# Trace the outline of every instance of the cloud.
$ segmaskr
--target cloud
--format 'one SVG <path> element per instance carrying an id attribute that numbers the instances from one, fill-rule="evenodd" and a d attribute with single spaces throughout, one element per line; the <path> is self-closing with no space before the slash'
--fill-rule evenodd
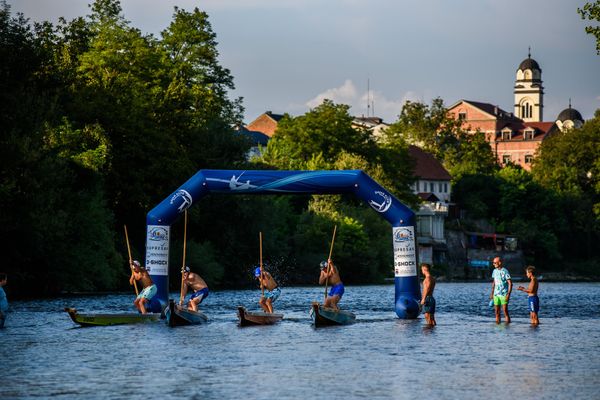
<path id="1" fill-rule="evenodd" d="M 322 103 L 326 99 L 331 100 L 336 103 L 341 103 L 351 105 L 357 101 L 358 97 L 358 93 L 355 85 L 351 80 L 347 79 L 341 87 L 329 89 L 319 94 L 312 99 L 306 102 L 306 106 L 312 108 L 316 107 Z"/>
<path id="2" fill-rule="evenodd" d="M 407 100 L 414 101 L 422 101 L 421 97 L 414 92 L 408 91 L 395 99 L 390 99 L 383 93 L 379 91 L 364 92 L 360 93 L 353 81 L 347 78 L 344 83 L 339 87 L 327 89 L 306 102 L 305 106 L 311 108 L 317 107 L 326 99 L 330 100 L 338 104 L 345 104 L 351 106 L 350 113 L 356 116 L 377 116 L 383 118 L 384 121 L 390 123 L 395 121 L 400 113 L 403 105 Z"/>

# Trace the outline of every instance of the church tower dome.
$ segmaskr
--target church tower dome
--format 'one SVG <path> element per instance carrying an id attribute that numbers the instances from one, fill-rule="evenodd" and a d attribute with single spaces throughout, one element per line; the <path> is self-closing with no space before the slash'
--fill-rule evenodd
<path id="1" fill-rule="evenodd" d="M 514 115 L 526 122 L 540 122 L 543 118 L 543 89 L 541 76 L 542 71 L 537 61 L 531 58 L 531 54 L 529 51 L 528 58 L 521 62 L 516 72 L 516 77 L 514 89 L 515 102 L 514 107 Z"/>
<path id="2" fill-rule="evenodd" d="M 564 131 L 575 128 L 579 128 L 583 125 L 584 121 L 582 116 L 580 112 L 575 109 L 571 108 L 571 103 L 569 100 L 569 107 L 560 112 L 555 122 L 559 129 L 564 132 Z"/>

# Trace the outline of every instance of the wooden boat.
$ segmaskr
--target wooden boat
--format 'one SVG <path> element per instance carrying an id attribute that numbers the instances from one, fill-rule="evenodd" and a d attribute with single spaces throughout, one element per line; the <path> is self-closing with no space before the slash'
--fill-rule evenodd
<path id="1" fill-rule="evenodd" d="M 265 325 L 269 325 L 274 324 L 282 320 L 284 314 L 276 313 L 254 312 L 250 312 L 246 310 L 244 306 L 238 306 L 238 314 L 239 322 L 240 326 Z"/>
<path id="2" fill-rule="evenodd" d="M 355 322 L 356 316 L 352 313 L 347 311 L 339 310 L 335 310 L 331 308 L 325 307 L 316 302 L 313 302 L 310 312 L 311 317 L 316 328 L 317 327 L 335 325 L 346 325 Z"/>
<path id="3" fill-rule="evenodd" d="M 167 324 L 171 327 L 200 324 L 204 323 L 208 321 L 208 318 L 203 312 L 190 310 L 177 304 L 171 299 L 169 302 L 169 306 L 166 311 L 166 320 Z"/>
<path id="4" fill-rule="evenodd" d="M 75 308 L 64 308 L 74 322 L 82 326 L 102 326 L 126 324 L 131 324 L 151 322 L 157 321 L 161 318 L 161 313 L 149 313 L 145 314 L 137 313 L 122 313 L 100 314 L 79 314 Z"/>

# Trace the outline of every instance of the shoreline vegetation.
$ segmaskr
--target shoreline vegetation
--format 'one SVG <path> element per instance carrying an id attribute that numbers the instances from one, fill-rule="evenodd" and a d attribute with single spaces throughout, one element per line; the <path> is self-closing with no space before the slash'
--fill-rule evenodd
<path id="1" fill-rule="evenodd" d="M 350 105 L 327 100 L 301 115 L 282 115 L 268 144 L 259 146 L 245 131 L 243 98 L 234 98 L 234 73 L 220 64 L 217 36 L 205 11 L 175 8 L 171 21 L 159 35 L 145 34 L 128 20 L 118 0 L 90 0 L 90 15 L 33 25 L 26 15 L 12 14 L 9 4 L 0 0 L 0 52 L 3 56 L 0 74 L 0 211 L 0 235 L 3 239 L 2 272 L 8 273 L 7 297 L 72 293 L 96 293 L 128 289 L 129 265 L 123 227 L 128 227 L 132 259 L 145 260 L 146 214 L 200 170 L 362 170 L 410 209 L 419 210 L 422 201 L 413 189 L 417 180 L 408 147 L 417 143 L 449 171 L 456 223 L 448 222 L 462 230 L 478 227 L 469 221 L 486 220 L 496 233 L 517 236 L 524 255 L 522 265 L 537 265 L 548 280 L 544 265 L 563 272 L 565 282 L 600 275 L 600 256 L 594 245 L 600 242 L 600 110 L 581 126 L 552 136 L 542 143 L 529 171 L 510 163 L 500 165 L 484 133 L 465 131 L 461 121 L 451 118 L 442 98 L 434 98 L 430 104 L 407 101 L 382 135 L 355 126 Z M 257 234 L 265 231 L 263 247 L 273 261 L 266 269 L 285 278 L 281 284 L 313 282 L 320 262 L 328 256 L 331 228 L 338 227 L 333 259 L 341 268 L 345 285 L 383 282 L 392 273 L 393 248 L 390 244 L 390 225 L 370 207 L 347 195 L 212 195 L 205 197 L 189 210 L 188 238 L 184 238 L 183 217 L 170 226 L 169 274 L 176 282 L 185 243 L 187 264 L 213 288 L 246 287 L 254 281 L 249 272 L 258 261 Z M 459 267 L 433 264 L 434 276 L 460 277 Z"/>

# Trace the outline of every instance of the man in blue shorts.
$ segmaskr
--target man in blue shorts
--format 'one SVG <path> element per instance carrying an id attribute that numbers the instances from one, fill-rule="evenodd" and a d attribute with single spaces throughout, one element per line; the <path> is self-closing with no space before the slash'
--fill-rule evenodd
<path id="1" fill-rule="evenodd" d="M 496 322 L 498 325 L 501 321 L 500 308 L 501 306 L 505 316 L 506 324 L 511 322 L 508 310 L 508 305 L 512 288 L 512 282 L 511 277 L 507 269 L 502 266 L 502 262 L 500 257 L 495 257 L 493 260 L 494 270 L 492 274 L 493 281 L 492 284 L 492 291 L 489 298 L 493 300 L 495 311 Z"/>
<path id="2" fill-rule="evenodd" d="M 330 284 L 331 288 L 328 295 L 325 300 L 323 306 L 339 310 L 338 304 L 344 293 L 345 289 L 340 277 L 339 271 L 330 258 L 327 262 L 323 261 L 320 266 L 321 270 L 320 274 L 319 283 L 321 285 L 325 284 L 326 285 Z"/>
<path id="3" fill-rule="evenodd" d="M 188 310 L 197 311 L 199 305 L 209 294 L 209 290 L 206 283 L 199 275 L 192 272 L 189 266 L 185 266 L 182 272 L 183 274 L 183 284 L 181 296 L 179 304 L 182 306 L 189 287 L 193 292 L 188 303 Z"/>

